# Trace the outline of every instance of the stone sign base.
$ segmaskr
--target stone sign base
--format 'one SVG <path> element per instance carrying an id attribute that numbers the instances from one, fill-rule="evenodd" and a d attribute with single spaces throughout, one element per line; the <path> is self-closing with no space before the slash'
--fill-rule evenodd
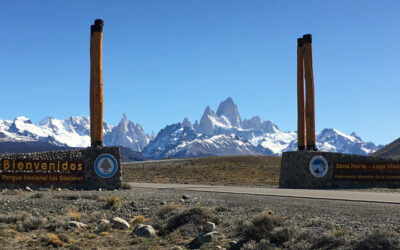
<path id="1" fill-rule="evenodd" d="M 24 188 L 28 186 L 33 189 L 44 188 L 59 188 L 92 190 L 95 189 L 117 189 L 122 188 L 122 175 L 120 159 L 120 152 L 118 147 L 99 147 L 76 150 L 56 151 L 35 153 L 13 154 L 0 155 L 0 189 L 9 188 Z"/>
<path id="2" fill-rule="evenodd" d="M 400 161 L 395 161 L 388 159 L 346 154 L 310 151 L 299 151 L 295 152 L 285 152 L 282 156 L 279 186 L 281 188 L 310 189 L 348 189 L 371 188 L 375 187 L 380 188 L 400 188 Z"/>

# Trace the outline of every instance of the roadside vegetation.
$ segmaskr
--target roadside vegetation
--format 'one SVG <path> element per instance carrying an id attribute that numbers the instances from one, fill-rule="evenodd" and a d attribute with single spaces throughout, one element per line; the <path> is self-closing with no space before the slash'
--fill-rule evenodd
<path id="1" fill-rule="evenodd" d="M 211 249 L 250 250 L 283 249 L 400 249 L 400 213 L 395 205 L 371 205 L 366 208 L 362 204 L 338 202 L 315 201 L 310 203 L 293 200 L 285 201 L 278 198 L 263 198 L 256 196 L 240 196 L 229 194 L 195 193 L 181 194 L 177 191 L 167 190 L 161 191 L 134 189 L 128 190 L 124 189 L 116 191 L 75 191 L 59 190 L 27 191 L 20 190 L 12 193 L 4 189 L 0 194 L 0 202 L 5 205 L 0 207 L 0 245 L 2 249 L 51 249 L 55 248 L 70 249 Z M 373 213 L 375 218 L 366 216 Z"/>
<path id="2" fill-rule="evenodd" d="M 230 185 L 249 186 L 260 186 L 277 187 L 279 180 L 280 163 L 281 157 L 265 156 L 228 156 L 226 157 L 211 157 L 171 160 L 155 162 L 143 162 L 127 163 L 123 165 L 123 169 L 124 181 L 129 182 L 175 183 L 188 184 Z"/>

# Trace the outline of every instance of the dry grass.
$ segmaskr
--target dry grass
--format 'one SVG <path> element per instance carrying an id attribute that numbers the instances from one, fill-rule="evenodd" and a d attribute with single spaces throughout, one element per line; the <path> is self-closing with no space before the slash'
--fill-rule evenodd
<path id="1" fill-rule="evenodd" d="M 170 183 L 224 185 L 233 185 L 272 186 L 277 186 L 279 181 L 280 161 L 281 157 L 263 156 L 231 156 L 227 157 L 211 157 L 199 158 L 152 162 L 143 162 L 124 164 L 123 167 L 124 180 L 134 182 Z"/>
<path id="2" fill-rule="evenodd" d="M 79 212 L 78 211 L 76 207 L 72 206 L 67 208 L 67 215 L 73 220 L 77 221 L 81 221 L 81 220 L 83 216 L 83 214 Z"/>
<path id="3" fill-rule="evenodd" d="M 148 220 L 142 215 L 137 215 L 139 216 L 136 216 L 132 219 L 130 220 L 129 224 L 133 226 L 137 225 L 138 224 L 142 224 Z"/>
<path id="4" fill-rule="evenodd" d="M 114 209 L 112 210 L 118 209 L 122 206 L 122 202 L 121 197 L 117 196 L 112 196 L 107 198 L 105 208 L 108 209 Z"/>
<path id="5" fill-rule="evenodd" d="M 51 245 L 55 247 L 58 247 L 64 245 L 64 244 L 57 235 L 52 233 L 49 233 L 42 237 L 42 241 L 46 244 L 44 245 Z"/>

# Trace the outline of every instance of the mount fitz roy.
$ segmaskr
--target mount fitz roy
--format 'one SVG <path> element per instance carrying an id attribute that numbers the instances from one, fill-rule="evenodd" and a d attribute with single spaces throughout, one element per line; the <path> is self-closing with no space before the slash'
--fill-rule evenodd
<path id="1" fill-rule="evenodd" d="M 187 117 L 180 123 L 169 125 L 160 131 L 157 136 L 145 134 L 144 130 L 141 125 L 128 120 L 125 113 L 117 127 L 104 122 L 103 143 L 107 146 L 122 146 L 131 150 L 141 152 L 145 158 L 155 159 L 231 155 L 279 155 L 283 152 L 297 150 L 297 132 L 282 132 L 272 121 L 263 121 L 257 116 L 250 119 L 241 119 L 238 109 L 232 98 L 228 98 L 220 104 L 216 113 L 208 106 L 201 119 L 192 124 Z M 0 143 L 15 142 L 34 144 L 44 143 L 58 147 L 88 147 L 90 143 L 90 120 L 86 115 L 59 120 L 51 117 L 47 117 L 34 125 L 29 118 L 17 117 L 14 121 L 0 120 Z M 366 155 L 374 152 L 382 147 L 370 142 L 364 142 L 354 133 L 347 135 L 335 129 L 324 129 L 316 135 L 318 150 L 325 151 Z"/>

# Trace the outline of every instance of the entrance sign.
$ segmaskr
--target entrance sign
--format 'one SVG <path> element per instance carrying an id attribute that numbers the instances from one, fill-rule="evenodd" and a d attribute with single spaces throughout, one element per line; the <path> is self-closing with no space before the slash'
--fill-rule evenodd
<path id="1" fill-rule="evenodd" d="M 324 189 L 338 189 L 343 188 L 347 189 L 374 188 L 400 188 L 400 161 L 378 158 L 370 156 L 366 156 L 328 152 L 317 152 L 309 150 L 302 151 L 284 152 L 282 155 L 280 175 L 279 183 L 279 187 L 284 188 Z"/>
<path id="2" fill-rule="evenodd" d="M 118 168 L 118 164 L 117 161 L 112 155 L 108 154 L 103 154 L 99 156 L 98 156 L 95 161 L 94 167 L 96 174 L 103 178 L 109 178 L 113 176 L 116 172 Z"/>
<path id="3" fill-rule="evenodd" d="M 115 189 L 122 188 L 122 175 L 120 159 L 120 151 L 118 147 L 103 147 L 103 89 L 102 66 L 102 52 L 103 20 L 96 19 L 94 25 L 91 26 L 90 51 L 90 123 L 91 147 L 83 149 L 34 153 L 0 155 L 0 189 L 5 188 L 24 188 L 28 186 L 33 189 L 58 187 L 72 189 Z"/>

